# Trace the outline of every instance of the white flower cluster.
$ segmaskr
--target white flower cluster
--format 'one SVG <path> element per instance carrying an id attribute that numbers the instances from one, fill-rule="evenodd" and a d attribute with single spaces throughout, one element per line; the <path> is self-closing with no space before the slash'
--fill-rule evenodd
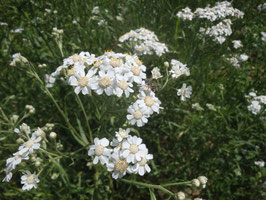
<path id="1" fill-rule="evenodd" d="M 206 19 L 212 22 L 218 20 L 222 20 L 222 21 L 215 25 L 211 27 L 205 28 L 201 27 L 200 29 L 200 33 L 203 34 L 207 35 L 214 38 L 214 42 L 215 40 L 221 44 L 226 40 L 226 36 L 228 36 L 232 34 L 231 24 L 232 24 L 231 20 L 226 18 L 231 16 L 232 17 L 241 18 L 245 15 L 244 14 L 243 12 L 237 9 L 232 7 L 231 3 L 226 1 L 222 1 L 224 2 L 217 2 L 214 7 L 210 8 L 211 7 L 201 8 L 197 8 L 194 13 L 188 8 L 183 9 L 182 11 L 178 12 L 177 17 L 179 17 L 183 19 L 184 20 L 190 20 L 190 22 L 193 18 L 197 18 Z"/>
<path id="2" fill-rule="evenodd" d="M 94 156 L 93 164 L 97 164 L 99 161 L 102 165 L 106 165 L 108 171 L 112 172 L 112 176 L 114 179 L 121 178 L 127 174 L 138 174 L 142 176 L 147 172 L 149 173 L 151 170 L 147 162 L 152 159 L 153 159 L 153 155 L 148 153 L 148 149 L 147 149 L 145 144 L 142 143 L 142 139 L 136 136 L 129 135 L 130 131 L 130 128 L 124 129 L 120 128 L 118 132 L 116 132 L 116 137 L 110 142 L 105 138 L 100 139 L 95 137 L 94 144 L 90 146 L 88 153 L 89 156 Z"/>
<path id="3" fill-rule="evenodd" d="M 6 175 L 4 179 L 3 178 L 3 182 L 8 182 L 11 180 L 12 176 L 12 172 L 16 167 L 18 165 L 24 160 L 29 160 L 29 155 L 32 155 L 36 150 L 40 148 L 40 142 L 44 136 L 45 134 L 42 129 L 38 128 L 37 129 L 37 130 L 32 133 L 30 128 L 27 124 L 23 123 L 19 128 L 14 129 L 14 132 L 18 134 L 19 135 L 22 142 L 22 143 L 19 147 L 17 152 L 13 153 L 13 157 L 7 159 L 6 162 L 6 166 L 5 171 Z M 21 182 L 23 185 L 22 190 L 29 190 L 33 188 L 37 188 L 37 184 L 39 181 L 38 176 L 34 174 L 32 174 L 28 171 L 26 171 L 21 178 Z M 26 143 L 23 139 L 27 139 Z"/>
<path id="4" fill-rule="evenodd" d="M 129 41 L 133 42 L 134 48 L 134 54 L 139 55 L 151 55 L 155 53 L 157 56 L 161 56 L 165 53 L 169 51 L 168 50 L 167 46 L 163 43 L 159 42 L 158 38 L 155 34 L 155 33 L 151 31 L 144 28 L 138 28 L 140 29 L 133 30 L 123 35 L 119 38 L 119 42 L 124 43 L 122 42 Z"/>
<path id="5" fill-rule="evenodd" d="M 130 113 L 127 117 L 131 124 L 137 124 L 137 126 L 142 126 L 148 121 L 147 118 L 154 112 L 159 113 L 159 108 L 161 103 L 152 91 L 145 89 L 146 68 L 142 63 L 137 56 L 133 56 L 126 54 L 107 52 L 103 55 L 96 58 L 94 55 L 87 52 L 81 52 L 80 54 L 76 54 L 64 60 L 63 65 L 59 67 L 50 75 L 46 75 L 46 79 L 47 87 L 51 87 L 54 85 L 55 79 L 62 71 L 65 75 L 65 82 L 75 88 L 74 90 L 76 94 L 82 93 L 83 95 L 90 94 L 92 90 L 101 96 L 104 92 L 107 96 L 114 95 L 120 98 L 123 94 L 127 99 L 131 93 L 134 93 L 137 87 L 139 94 L 138 99 L 133 105 L 129 106 L 128 111 Z"/>
<path id="6" fill-rule="evenodd" d="M 261 96 L 257 96 L 257 94 L 253 91 L 254 92 L 250 92 L 246 97 L 251 103 L 248 107 L 248 110 L 254 114 L 255 115 L 256 115 L 261 112 L 262 107 L 266 104 L 266 96 L 262 95 Z"/>
<path id="7" fill-rule="evenodd" d="M 53 35 L 58 38 L 61 37 L 59 36 L 63 34 L 63 30 L 61 29 L 57 29 L 57 27 L 54 27 L 52 32 L 52 36 Z"/>
<path id="8" fill-rule="evenodd" d="M 227 62 L 228 60 L 232 65 L 232 66 L 236 67 L 240 67 L 240 63 L 243 62 L 247 61 L 249 57 L 249 56 L 244 53 L 239 55 L 236 54 L 232 57 L 231 58 L 227 58 Z"/>
<path id="9" fill-rule="evenodd" d="M 227 1 L 222 1 L 224 2 L 216 2 L 215 6 L 210 8 L 211 7 L 201 8 L 197 8 L 194 13 L 188 7 L 177 13 L 177 16 L 183 19 L 184 20 L 190 20 L 190 22 L 193 18 L 197 18 L 206 19 L 212 22 L 217 20 L 220 19 L 222 19 L 231 16 L 239 18 L 242 18 L 244 15 L 245 14 L 241 11 L 237 9 L 232 7 L 231 3 Z"/>
<path id="10" fill-rule="evenodd" d="M 232 41 L 233 45 L 233 47 L 236 49 L 244 47 L 243 46 L 240 40 L 234 40 Z"/>

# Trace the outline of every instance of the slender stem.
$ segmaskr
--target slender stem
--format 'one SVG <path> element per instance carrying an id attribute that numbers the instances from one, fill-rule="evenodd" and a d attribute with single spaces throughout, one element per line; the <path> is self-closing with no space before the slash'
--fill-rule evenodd
<path id="1" fill-rule="evenodd" d="M 183 185 L 190 185 L 191 183 L 191 181 L 187 181 L 185 182 L 170 183 L 166 184 L 162 184 L 160 185 L 166 187 L 170 186 Z"/>
<path id="2" fill-rule="evenodd" d="M 43 82 L 40 78 L 35 69 L 33 65 L 29 62 L 29 66 L 30 65 L 32 69 L 31 70 L 32 75 L 40 82 L 44 89 L 46 94 L 50 97 L 56 106 L 61 115 L 62 115 L 68 126 L 74 133 L 74 135 L 78 138 L 79 138 L 82 143 L 83 147 L 84 146 L 86 145 L 86 141 L 85 143 L 82 138 L 75 129 L 70 122 L 68 118 L 58 104 L 53 96 L 48 89 L 49 88 L 46 88 Z"/>
<path id="3" fill-rule="evenodd" d="M 120 180 L 126 183 L 137 185 L 142 186 L 148 188 L 158 189 L 161 190 L 167 194 L 171 196 L 175 196 L 176 195 L 162 186 L 161 185 L 157 185 L 145 183 L 143 183 L 131 180 L 122 179 Z"/>
<path id="4" fill-rule="evenodd" d="M 85 119 L 88 129 L 89 132 L 90 142 L 93 143 L 93 139 L 92 132 L 89 122 L 88 117 L 86 113 L 82 102 L 79 96 L 80 95 L 76 95 L 78 102 L 83 112 Z"/>

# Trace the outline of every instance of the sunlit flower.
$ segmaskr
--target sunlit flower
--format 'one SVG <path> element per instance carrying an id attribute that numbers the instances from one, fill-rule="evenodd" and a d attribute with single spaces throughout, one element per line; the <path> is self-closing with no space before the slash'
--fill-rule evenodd
<path id="1" fill-rule="evenodd" d="M 98 139 L 100 138 L 95 138 L 94 141 L 94 145 L 91 145 L 89 150 L 88 153 L 89 156 L 95 156 L 94 161 L 93 159 L 93 164 L 96 164 L 100 161 L 102 165 L 106 164 L 111 153 L 111 149 L 108 149 L 109 142 L 106 138 Z"/>
<path id="2" fill-rule="evenodd" d="M 144 156 L 141 156 L 141 160 L 135 163 L 132 167 L 132 171 L 135 173 L 140 174 L 138 175 L 143 176 L 146 172 L 149 173 L 150 173 L 151 170 L 148 164 L 147 165 L 148 161 L 149 161 L 153 159 L 153 155 L 152 154 L 148 154 L 148 151 L 146 151 Z"/>
<path id="3" fill-rule="evenodd" d="M 131 114 L 127 115 L 127 119 L 129 120 L 132 125 L 137 124 L 138 127 L 141 127 L 148 122 L 148 119 L 147 119 L 149 116 L 145 109 L 146 108 L 142 108 L 138 105 L 139 104 L 135 102 L 132 106 L 131 104 L 127 110 L 127 111 Z"/>
<path id="4" fill-rule="evenodd" d="M 19 154 L 23 155 L 24 154 L 27 152 L 31 153 L 32 154 L 34 150 L 36 150 L 40 148 L 40 146 L 39 142 L 41 141 L 41 137 L 40 136 L 38 137 L 37 138 L 36 134 L 33 134 L 30 139 L 19 147 Z"/>

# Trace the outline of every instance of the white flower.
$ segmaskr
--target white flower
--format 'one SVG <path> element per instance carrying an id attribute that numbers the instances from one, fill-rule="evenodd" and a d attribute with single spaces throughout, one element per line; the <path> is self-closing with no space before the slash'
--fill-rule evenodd
<path id="1" fill-rule="evenodd" d="M 152 74 L 152 79 L 158 79 L 162 77 L 163 77 L 160 72 L 160 69 L 158 67 L 154 67 L 151 72 Z"/>
<path id="2" fill-rule="evenodd" d="M 118 97 L 121 97 L 123 93 L 124 93 L 127 98 L 129 97 L 130 93 L 132 93 L 135 91 L 132 89 L 133 85 L 130 81 L 129 74 L 127 74 L 123 76 L 119 75 L 116 76 L 117 83 L 117 87 L 115 87 L 115 92 Z"/>
<path id="3" fill-rule="evenodd" d="M 256 115 L 260 112 L 261 108 L 260 102 L 255 100 L 250 103 L 252 104 L 248 106 L 248 110 L 252 112 L 252 113 Z"/>
<path id="4" fill-rule="evenodd" d="M 192 185 L 196 187 L 199 187 L 200 185 L 200 181 L 197 179 L 193 179 L 192 181 Z"/>
<path id="5" fill-rule="evenodd" d="M 24 184 L 22 188 L 22 190 L 32 190 L 30 189 L 35 188 L 36 190 L 37 186 L 37 182 L 38 184 L 39 182 L 38 176 L 35 173 L 33 174 L 30 173 L 32 172 L 26 171 L 27 172 L 22 174 L 24 175 L 21 177 L 21 184 Z"/>
<path id="6" fill-rule="evenodd" d="M 36 113 L 35 112 L 35 108 L 31 105 L 26 105 L 25 108 L 26 109 L 28 110 L 30 114 Z"/>
<path id="7" fill-rule="evenodd" d="M 200 182 L 202 186 L 202 188 L 205 188 L 206 186 L 206 184 L 208 180 L 205 176 L 199 176 L 198 179 Z"/>
<path id="8" fill-rule="evenodd" d="M 190 73 L 189 69 L 186 67 L 187 66 L 179 61 L 172 59 L 171 62 L 172 66 L 173 64 L 171 71 L 170 69 L 170 73 L 172 73 L 172 77 L 174 78 L 178 78 L 180 76 L 184 74 L 187 76 L 191 75 L 190 74 Z"/>
<path id="9" fill-rule="evenodd" d="M 217 110 L 214 105 L 208 103 L 205 105 L 209 108 L 208 109 L 215 111 L 217 111 Z"/>
<path id="10" fill-rule="evenodd" d="M 92 14 L 96 14 L 95 15 L 99 14 L 99 8 L 100 7 L 97 6 L 93 7 Z"/>
<path id="11" fill-rule="evenodd" d="M 122 156 L 125 158 L 128 163 L 135 163 L 141 161 L 141 157 L 144 157 L 146 154 L 147 149 L 145 144 L 142 144 L 142 139 L 137 137 L 138 136 L 130 136 L 125 140 L 123 141 L 122 146 Z"/>
<path id="12" fill-rule="evenodd" d="M 240 57 L 239 57 L 242 62 L 247 61 L 249 57 L 245 54 L 241 54 Z"/>
<path id="13" fill-rule="evenodd" d="M 133 126 L 135 124 L 137 123 L 137 126 L 140 127 L 144 126 L 148 121 L 147 117 L 148 118 L 149 117 L 148 112 L 147 114 L 145 108 L 141 108 L 138 104 L 136 101 L 132 106 L 131 104 L 127 110 L 127 111 L 131 114 L 127 115 L 127 118 Z"/>
<path id="14" fill-rule="evenodd" d="M 192 108 L 198 111 L 200 111 L 204 110 L 200 105 L 199 103 L 194 103 L 193 105 L 192 103 Z"/>
<path id="15" fill-rule="evenodd" d="M 130 167 L 129 168 L 129 163 L 127 162 L 125 158 L 124 158 L 120 155 L 119 151 L 114 151 L 114 153 L 112 154 L 110 159 L 108 163 L 107 164 L 107 170 L 109 171 L 113 171 L 112 176 L 114 179 L 121 178 L 127 174 L 125 173 L 132 173 L 132 171 Z"/>
<path id="16" fill-rule="evenodd" d="M 261 32 L 262 37 L 261 38 L 262 41 L 266 42 L 266 33 L 265 32 Z"/>
<path id="17" fill-rule="evenodd" d="M 152 154 L 148 154 L 148 151 L 146 151 L 144 156 L 141 156 L 141 160 L 137 162 L 133 167 L 132 165 L 132 170 L 134 173 L 138 173 L 141 176 L 143 176 L 146 172 L 150 173 L 151 170 L 147 163 L 149 160 L 153 159 L 153 155 Z"/>
<path id="18" fill-rule="evenodd" d="M 13 172 L 8 171 L 6 174 L 5 178 L 1 181 L 4 182 L 9 182 L 11 179 L 13 174 L 11 173 Z"/>
<path id="19" fill-rule="evenodd" d="M 161 102 L 156 96 L 155 98 L 155 93 L 151 91 L 149 92 L 140 91 L 139 95 L 138 93 L 138 98 L 137 103 L 141 109 L 142 108 L 146 110 L 144 111 L 150 115 L 154 113 L 153 112 L 159 113 L 159 109 L 162 109 L 162 107 L 160 107 Z"/>
<path id="20" fill-rule="evenodd" d="M 186 87 L 186 86 L 185 82 L 182 86 L 182 88 L 178 89 L 177 94 L 179 96 L 181 96 L 181 100 L 184 101 L 186 101 L 186 98 L 190 98 L 190 96 L 192 93 L 192 87 L 190 86 Z"/>
<path id="21" fill-rule="evenodd" d="M 254 164 L 260 167 L 264 167 L 265 166 L 265 162 L 263 161 L 255 161 Z"/>
<path id="22" fill-rule="evenodd" d="M 19 154 L 21 153 L 17 152 L 12 155 L 15 157 L 8 158 L 6 161 L 6 165 L 9 170 L 11 170 L 15 169 L 17 165 L 21 163 L 22 160 L 27 160 L 29 159 L 28 152 L 23 153 L 25 154 Z"/>
<path id="23" fill-rule="evenodd" d="M 24 57 L 20 55 L 22 54 L 19 53 L 17 53 L 12 56 L 13 58 L 12 63 L 11 61 L 10 66 L 16 66 L 17 63 L 26 63 L 29 61 Z"/>
<path id="24" fill-rule="evenodd" d="M 79 94 L 80 92 L 81 91 L 83 95 L 90 94 L 91 94 L 91 89 L 93 89 L 95 88 L 94 84 L 95 86 L 96 79 L 94 75 L 96 72 L 95 70 L 91 69 L 87 72 L 86 76 L 84 70 L 80 70 L 75 76 L 71 76 L 69 79 L 69 84 L 73 86 L 75 86 L 75 90 L 74 90 L 76 94 Z"/>
<path id="25" fill-rule="evenodd" d="M 93 164 L 96 164 L 100 161 L 102 165 L 106 164 L 111 153 L 111 150 L 107 148 L 105 148 L 109 145 L 109 141 L 105 138 L 103 138 L 99 140 L 99 138 L 95 138 L 94 141 L 94 145 L 91 145 L 89 150 L 88 153 L 89 156 L 94 156 L 95 154 L 95 157 L 93 161 Z"/>
<path id="26" fill-rule="evenodd" d="M 33 134 L 30 139 L 19 147 L 19 152 L 21 155 L 27 152 L 31 153 L 32 154 L 34 150 L 36 150 L 40 148 L 40 146 L 39 142 L 41 141 L 41 137 L 37 137 L 36 134 Z"/>
<path id="27" fill-rule="evenodd" d="M 130 128 L 125 129 L 119 128 L 119 131 L 114 133 L 116 133 L 115 137 L 116 136 L 118 141 L 120 142 L 124 139 L 128 138 L 130 135 L 129 136 L 130 131 Z"/>
<path id="28" fill-rule="evenodd" d="M 53 87 L 56 80 L 54 76 L 46 74 L 45 75 L 45 79 L 46 87 L 49 88 Z"/>
<path id="29" fill-rule="evenodd" d="M 100 72 L 99 70 L 99 75 L 97 77 L 97 81 L 93 88 L 98 95 L 104 94 L 103 93 L 104 91 L 106 95 L 109 96 L 113 94 L 115 94 L 114 84 L 115 78 L 115 74 L 114 70 L 101 70 Z"/>
<path id="30" fill-rule="evenodd" d="M 30 134 L 31 133 L 31 129 L 30 128 L 27 124 L 23 123 L 23 124 L 19 126 L 19 129 L 17 128 L 14 129 L 14 132 L 18 134 L 20 137 L 23 133 Z"/>
<path id="31" fill-rule="evenodd" d="M 241 47 L 243 47 L 243 46 L 240 40 L 233 40 L 232 42 L 235 49 L 237 49 Z"/>

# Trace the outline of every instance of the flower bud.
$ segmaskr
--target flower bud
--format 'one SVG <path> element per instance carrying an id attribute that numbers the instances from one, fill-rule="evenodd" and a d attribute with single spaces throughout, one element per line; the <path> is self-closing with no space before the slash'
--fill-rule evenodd
<path id="1" fill-rule="evenodd" d="M 16 141 L 17 144 L 21 144 L 25 142 L 24 141 L 22 138 L 18 138 Z"/>
<path id="2" fill-rule="evenodd" d="M 197 179 L 193 179 L 192 181 L 192 185 L 196 187 L 199 187 L 200 185 L 200 181 Z"/>
<path id="3" fill-rule="evenodd" d="M 198 179 L 202 185 L 206 185 L 206 184 L 208 180 L 205 176 L 199 176 Z"/>
<path id="4" fill-rule="evenodd" d="M 19 116 L 18 115 L 14 115 L 11 117 L 11 121 L 14 123 L 18 120 Z"/>
<path id="5" fill-rule="evenodd" d="M 182 192 L 178 192 L 178 194 L 177 195 L 179 200 L 184 200 L 185 198 L 185 194 Z"/>
<path id="6" fill-rule="evenodd" d="M 164 66 L 168 68 L 169 66 L 169 62 L 164 62 Z"/>
<path id="7" fill-rule="evenodd" d="M 35 164 L 36 167 L 39 167 L 41 163 L 40 161 L 36 161 Z"/>
<path id="8" fill-rule="evenodd" d="M 51 132 L 49 135 L 50 139 L 56 139 L 57 135 L 55 132 Z"/>

